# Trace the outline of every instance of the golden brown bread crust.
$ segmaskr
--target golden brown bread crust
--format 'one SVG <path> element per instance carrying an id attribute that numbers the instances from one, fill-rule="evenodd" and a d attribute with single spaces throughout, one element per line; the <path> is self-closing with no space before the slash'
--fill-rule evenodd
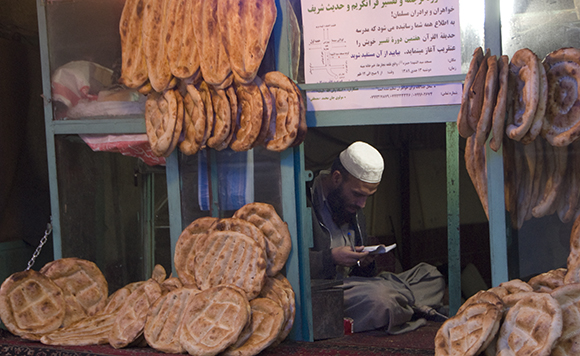
<path id="1" fill-rule="evenodd" d="M 165 37 L 167 49 L 167 56 L 171 73 L 178 78 L 184 79 L 192 77 L 199 69 L 199 56 L 197 48 L 197 43 L 193 29 L 193 9 L 194 1 L 180 0 L 167 0 L 167 20 L 165 24 Z"/>
<path id="2" fill-rule="evenodd" d="M 262 61 L 276 19 L 277 11 L 274 0 L 250 1 L 220 0 L 217 9 L 217 18 L 223 44 L 229 58 L 229 62 L 237 83 L 249 84 L 254 80 Z"/>
<path id="3" fill-rule="evenodd" d="M 507 354 L 519 356 L 529 355 L 548 356 L 562 332 L 563 320 L 562 311 L 558 302 L 549 293 L 539 293 L 527 292 L 525 297 L 520 299 L 506 314 L 498 336 L 497 345 L 497 349 L 498 355 Z"/>
<path id="4" fill-rule="evenodd" d="M 219 151 L 228 147 L 228 138 L 232 129 L 232 125 L 231 110 L 228 98 L 225 89 L 216 89 L 211 86 L 211 97 L 214 115 L 214 128 L 212 133 L 207 142 L 208 147 L 213 148 Z"/>
<path id="5" fill-rule="evenodd" d="M 487 61 L 490 56 L 490 50 L 487 49 L 479 67 L 473 82 L 469 90 L 469 110 L 467 120 L 471 129 L 477 132 L 477 127 L 481 114 L 484 97 L 485 81 L 487 73 Z"/>
<path id="6" fill-rule="evenodd" d="M 184 229 L 180 235 L 176 244 L 174 256 L 174 264 L 178 277 L 184 285 L 188 285 L 197 286 L 193 269 L 194 265 L 195 252 L 194 248 L 195 242 L 199 237 L 205 235 L 210 228 L 218 219 L 214 217 L 203 217 L 195 220 Z"/>
<path id="7" fill-rule="evenodd" d="M 234 231 L 242 233 L 256 241 L 263 250 L 267 251 L 267 241 L 261 230 L 258 227 L 246 220 L 232 217 L 233 218 L 223 218 L 218 220 L 217 223 L 212 225 L 208 232 L 209 234 L 213 231 Z"/>
<path id="8" fill-rule="evenodd" d="M 497 296 L 496 302 L 480 301 L 474 299 L 454 316 L 445 321 L 439 329 L 435 337 L 435 356 L 470 356 L 477 355 L 485 350 L 493 340 L 498 330 L 503 312 L 503 307 L 501 302 Z"/>
<path id="9" fill-rule="evenodd" d="M 248 339 L 242 344 L 229 348 L 222 354 L 226 356 L 251 356 L 256 355 L 269 346 L 273 344 L 282 329 L 284 322 L 284 311 L 277 303 L 267 298 L 254 298 L 250 303 L 252 314 L 251 326 L 247 332 L 251 334 Z"/>
<path id="10" fill-rule="evenodd" d="M 514 81 L 513 102 L 507 104 L 513 106 L 513 114 L 508 115 L 506 130 L 506 134 L 512 139 L 516 141 L 520 141 L 524 135 L 528 132 L 533 123 L 538 105 L 539 98 L 540 76 L 537 56 L 529 48 L 522 48 L 514 53 L 510 61 L 510 73 L 509 80 Z"/>
<path id="11" fill-rule="evenodd" d="M 266 271 L 266 253 L 254 240 L 246 235 L 236 231 L 219 231 L 215 230 L 204 236 L 200 236 L 195 243 L 194 271 L 196 283 L 200 289 L 205 290 L 221 284 L 231 284 L 243 289 L 249 301 L 255 298 L 262 288 Z"/>
<path id="12" fill-rule="evenodd" d="M 489 56 L 487 60 L 487 69 L 485 81 L 482 106 L 480 118 L 479 118 L 476 130 L 476 140 L 479 145 L 484 145 L 488 137 L 491 127 L 493 110 L 496 104 L 498 87 L 498 72 L 497 57 L 495 56 Z"/>
<path id="13" fill-rule="evenodd" d="M 297 137 L 300 124 L 300 119 L 301 111 L 300 100 L 296 92 L 295 87 L 289 78 L 282 73 L 277 71 L 272 71 L 265 74 L 263 80 L 269 88 L 273 96 L 276 110 L 276 117 L 275 121 L 271 123 L 269 135 L 267 139 L 266 148 L 269 150 L 280 152 L 292 146 Z"/>
<path id="14" fill-rule="evenodd" d="M 200 59 L 200 65 L 201 73 L 205 81 L 218 88 L 225 88 L 230 85 L 233 79 L 229 59 L 222 40 L 217 18 L 218 0 L 199 0 L 194 3 L 194 23 L 194 31 L 197 42 Z"/>
<path id="15" fill-rule="evenodd" d="M 201 144 L 202 149 L 206 147 L 207 141 L 211 135 L 213 131 L 215 122 L 215 114 L 213 110 L 212 94 L 208 84 L 205 80 L 200 83 L 198 90 L 201 98 L 204 105 L 205 113 L 205 118 L 206 120 L 204 137 Z"/>
<path id="16" fill-rule="evenodd" d="M 460 109 L 457 121 L 458 132 L 462 137 L 466 138 L 472 135 L 475 131 L 469 124 L 468 118 L 469 112 L 469 92 L 484 56 L 482 47 L 477 47 L 474 51 L 467 74 L 464 81 L 462 97 Z"/>
<path id="17" fill-rule="evenodd" d="M 149 310 L 156 300 L 162 296 L 162 290 L 160 284 L 153 279 L 149 279 L 142 284 L 129 295 L 122 306 L 118 311 L 111 329 L 108 336 L 109 344 L 115 348 L 122 348 L 127 346 L 139 338 L 143 334 L 143 330 Z"/>
<path id="18" fill-rule="evenodd" d="M 220 285 L 203 291 L 195 295 L 184 312 L 180 335 L 180 342 L 187 352 L 193 355 L 208 356 L 216 355 L 224 350 L 237 340 L 241 332 L 251 320 L 251 312 L 250 305 L 242 290 L 232 285 Z"/>
<path id="19" fill-rule="evenodd" d="M 490 148 L 497 152 L 502 144 L 507 110 L 508 79 L 509 67 L 509 60 L 507 55 L 502 55 L 498 60 L 498 90 L 496 102 L 492 117 L 492 131 L 493 135 L 490 141 Z"/>
<path id="20" fill-rule="evenodd" d="M 76 346 L 97 345 L 108 344 L 108 336 L 112 327 L 116 317 L 116 313 L 100 313 L 95 315 L 86 317 L 77 321 L 66 327 L 58 329 L 41 337 L 40 342 L 47 345 L 63 345 Z"/>
<path id="21" fill-rule="evenodd" d="M 63 322 L 63 326 L 67 326 L 76 321 L 88 316 L 93 315 L 105 307 L 108 295 L 108 284 L 104 276 L 96 264 L 87 260 L 76 258 L 62 258 L 48 263 L 41 268 L 40 272 L 51 279 L 62 289 L 64 298 L 66 303 L 66 313 Z"/>
<path id="22" fill-rule="evenodd" d="M 236 94 L 240 111 L 240 115 L 238 124 L 235 128 L 234 136 L 230 145 L 231 149 L 235 151 L 246 151 L 250 149 L 259 135 L 262 124 L 263 113 L 263 109 L 262 95 L 257 85 L 253 82 L 246 85 L 241 84 L 236 86 Z"/>
<path id="23" fill-rule="evenodd" d="M 183 105 L 181 96 L 177 90 L 167 90 L 162 93 L 153 92 L 148 95 L 145 108 L 145 121 L 147 134 L 152 152 L 157 156 L 168 156 L 174 148 L 177 143 L 183 124 Z"/>
<path id="24" fill-rule="evenodd" d="M 562 285 L 551 292 L 551 296 L 557 300 L 562 310 L 563 321 L 562 330 L 562 334 L 551 351 L 551 355 L 556 356 L 567 356 L 578 355 L 580 352 L 580 321 L 579 317 L 580 299 L 580 284 L 576 283 L 577 284 Z"/>
<path id="25" fill-rule="evenodd" d="M 144 6 L 142 32 L 144 50 L 146 61 L 149 80 L 153 89 L 158 92 L 162 92 L 169 88 L 172 76 L 167 57 L 167 48 L 164 36 L 165 32 L 166 10 L 167 0 L 144 0 Z"/>
<path id="26" fill-rule="evenodd" d="M 198 152 L 200 149 L 205 136 L 206 122 L 206 113 L 204 103 L 198 90 L 194 85 L 188 84 L 186 87 L 186 94 L 184 98 L 184 126 L 185 138 L 179 145 L 180 150 L 187 155 L 192 155 Z"/>
<path id="27" fill-rule="evenodd" d="M 260 131 L 255 141 L 252 145 L 253 148 L 260 145 L 264 145 L 269 133 L 270 123 L 274 110 L 274 102 L 272 94 L 267 86 L 260 77 L 256 76 L 254 79 L 254 82 L 258 87 L 262 96 L 263 113 Z"/>
<path id="28" fill-rule="evenodd" d="M 143 85 L 147 81 L 148 77 L 147 67 L 142 40 L 142 31 L 144 0 L 127 0 L 124 5 L 119 25 L 119 29 L 121 41 L 122 61 L 121 76 L 119 81 L 126 86 L 132 88 L 137 88 Z"/>
<path id="29" fill-rule="evenodd" d="M 43 274 L 33 270 L 14 273 L 5 280 L 0 287 L 0 318 L 8 330 L 14 334 L 28 340 L 40 340 L 42 335 L 53 331 L 60 327 L 65 317 L 65 301 L 62 289 L 48 277 Z"/>
<path id="30" fill-rule="evenodd" d="M 272 205 L 266 203 L 254 202 L 245 205 L 234 213 L 233 217 L 246 220 L 254 224 L 261 230 L 268 241 L 268 253 L 267 257 L 268 261 L 267 276 L 273 276 L 280 272 L 286 262 L 292 248 L 292 243 L 287 223 L 282 220 Z"/>
<path id="31" fill-rule="evenodd" d="M 184 353 L 185 349 L 181 345 L 179 341 L 179 336 L 183 313 L 194 295 L 200 292 L 197 288 L 184 287 L 176 289 L 159 298 L 151 308 L 144 327 L 144 335 L 148 345 L 157 350 L 168 353 Z"/>

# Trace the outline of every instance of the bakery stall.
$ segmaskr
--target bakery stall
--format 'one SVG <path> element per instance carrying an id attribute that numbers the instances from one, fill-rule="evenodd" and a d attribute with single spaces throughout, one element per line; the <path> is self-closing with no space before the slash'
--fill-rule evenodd
<path id="1" fill-rule="evenodd" d="M 250 202 L 267 202 L 287 225 L 292 247 L 282 271 L 295 293 L 295 315 L 289 339 L 312 341 L 316 322 L 312 316 L 312 286 L 310 282 L 308 253 L 311 237 L 311 216 L 306 200 L 306 186 L 313 174 L 305 165 L 304 129 L 346 128 L 354 131 L 403 125 L 439 125 L 445 141 L 445 202 L 440 210 L 446 212 L 449 303 L 452 314 L 461 306 L 460 205 L 460 168 L 467 149 L 457 126 L 462 103 L 463 85 L 477 48 L 488 49 L 494 55 L 507 54 L 510 58 L 521 48 L 530 48 L 540 59 L 559 48 L 576 45 L 578 16 L 572 0 L 547 5 L 539 1 L 473 1 L 337 1 L 275 0 L 276 14 L 261 62 L 254 73 L 277 93 L 282 79 L 264 79 L 270 73 L 279 72 L 297 88 L 280 95 L 295 95 L 300 118 L 296 141 L 269 148 L 265 143 L 234 148 L 218 145 L 205 149 L 195 149 L 185 127 L 171 126 L 162 114 L 169 104 L 186 100 L 152 93 L 161 92 L 177 77 L 158 76 L 162 69 L 149 70 L 151 91 L 142 77 L 137 85 L 122 77 L 123 68 L 137 64 L 125 62 L 125 52 L 137 51 L 120 33 L 135 30 L 123 22 L 124 0 L 37 0 L 43 79 L 43 92 L 52 218 L 53 258 L 77 257 L 97 262 L 113 292 L 131 282 L 148 279 L 159 264 L 169 271 L 175 271 L 175 252 L 181 235 L 191 222 L 203 217 L 228 218 Z M 504 179 L 504 170 L 511 167 L 520 149 L 503 145 L 495 151 L 486 145 L 484 161 L 479 155 L 478 178 L 471 177 L 489 221 L 491 281 L 494 286 L 511 279 L 540 273 L 565 264 L 571 225 L 553 213 L 526 219 L 527 213 L 514 220 L 519 204 L 506 206 L 506 193 L 513 196 L 520 184 Z M 156 54 L 162 30 L 152 25 L 148 31 L 150 51 Z M 193 72 L 178 80 L 192 100 L 204 100 L 186 90 Z M 216 78 L 210 86 L 195 88 L 206 95 L 225 82 Z M 219 65 L 202 75 L 208 82 L 224 68 Z M 559 239 L 547 240 L 544 236 L 558 230 Z M 222 85 L 221 99 L 233 103 Z M 214 117 L 231 115 L 222 106 Z M 516 193 L 526 197 L 529 193 L 521 188 Z M 241 108 L 235 113 L 254 111 Z M 485 181 L 485 191 L 477 182 Z"/>

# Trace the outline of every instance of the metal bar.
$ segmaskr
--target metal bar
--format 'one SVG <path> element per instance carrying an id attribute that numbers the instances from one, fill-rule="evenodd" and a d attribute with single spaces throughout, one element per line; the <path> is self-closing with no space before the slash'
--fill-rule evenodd
<path id="1" fill-rule="evenodd" d="M 87 119 L 77 120 L 55 120 L 50 123 L 52 131 L 56 134 L 141 134 L 146 133 L 146 128 L 144 116 L 124 116 L 117 118 Z"/>
<path id="2" fill-rule="evenodd" d="M 448 122 L 446 125 L 446 141 L 447 163 L 447 200 L 448 222 L 448 279 L 449 301 L 450 315 L 455 315 L 461 304 L 461 272 L 460 249 L 460 226 L 459 203 L 459 163 L 458 144 L 459 138 L 455 122 Z"/>
<path id="3" fill-rule="evenodd" d="M 39 32 L 39 40 L 42 75 L 43 101 L 43 105 L 45 121 L 45 130 L 47 153 L 48 173 L 52 221 L 53 253 L 54 259 L 62 258 L 62 249 L 60 219 L 60 210 L 58 189 L 56 152 L 54 132 L 51 125 L 53 121 L 51 98 L 50 69 L 46 15 L 46 3 L 42 0 L 37 0 L 37 13 Z"/>

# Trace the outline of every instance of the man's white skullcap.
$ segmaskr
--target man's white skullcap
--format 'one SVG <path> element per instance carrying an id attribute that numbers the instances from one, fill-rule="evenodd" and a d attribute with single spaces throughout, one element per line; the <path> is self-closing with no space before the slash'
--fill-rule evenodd
<path id="1" fill-rule="evenodd" d="M 367 183 L 380 183 L 384 167 L 384 162 L 382 157 L 378 150 L 366 143 L 361 141 L 358 141 L 353 143 L 347 148 L 341 152 L 339 156 L 342 164 L 348 172 L 356 178 Z"/>

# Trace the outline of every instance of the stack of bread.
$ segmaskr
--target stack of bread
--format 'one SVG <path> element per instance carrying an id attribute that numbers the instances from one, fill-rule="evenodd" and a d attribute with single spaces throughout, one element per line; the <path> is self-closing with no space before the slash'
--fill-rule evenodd
<path id="1" fill-rule="evenodd" d="M 168 157 L 177 146 L 184 154 L 191 155 L 206 147 L 221 150 L 228 147 L 236 151 L 245 151 L 260 145 L 277 152 L 301 143 L 306 133 L 305 104 L 301 92 L 294 82 L 281 72 L 275 71 L 266 74 L 261 78 L 257 75 L 264 56 L 277 15 L 277 10 L 274 0 L 232 1 L 228 0 L 126 0 L 119 24 L 122 49 L 122 70 L 120 82 L 147 95 L 145 115 L 147 133 L 153 154 Z"/>
<path id="2" fill-rule="evenodd" d="M 560 268 L 537 275 L 527 282 L 517 279 L 510 280 L 488 290 L 480 291 L 465 301 L 456 314 L 443 323 L 435 336 L 435 356 L 455 355 L 460 356 L 486 355 L 513 356 L 533 355 L 538 356 L 562 356 L 577 355 L 580 351 L 580 218 L 576 218 L 570 238 L 570 252 L 567 262 L 567 268 Z"/>
<path id="3" fill-rule="evenodd" d="M 580 83 L 580 49 L 567 47 L 551 52 L 541 61 L 534 52 L 527 48 L 517 50 L 509 61 L 507 55 L 494 56 L 478 47 L 474 52 L 464 84 L 462 101 L 457 121 L 458 133 L 466 139 L 465 160 L 467 170 L 486 213 L 488 215 L 486 155 L 486 143 L 490 134 L 489 147 L 497 152 L 503 143 L 506 209 L 510 212 L 513 228 L 520 229 L 526 220 L 557 213 L 562 222 L 571 222 L 580 214 L 579 185 L 577 177 L 579 166 L 575 154 L 578 144 L 574 142 L 580 137 L 580 99 L 578 95 Z"/>
<path id="4" fill-rule="evenodd" d="M 108 344 L 115 348 L 147 345 L 159 351 L 170 353 L 188 353 L 192 355 L 214 355 L 220 353 L 239 356 L 254 355 L 269 347 L 274 347 L 287 337 L 293 325 L 295 313 L 295 296 L 292 286 L 282 273 L 291 249 L 291 241 L 288 228 L 271 205 L 264 203 L 250 203 L 239 209 L 232 218 L 219 218 L 206 217 L 195 220 L 181 233 L 176 246 L 174 260 L 177 276 L 168 277 L 163 267 L 157 264 L 149 280 L 131 283 L 109 295 L 107 282 L 95 263 L 77 258 L 63 258 L 47 264 L 38 272 L 31 270 L 15 273 L 5 280 L 0 289 L 0 317 L 10 332 L 23 338 L 51 345 L 87 345 Z"/>

